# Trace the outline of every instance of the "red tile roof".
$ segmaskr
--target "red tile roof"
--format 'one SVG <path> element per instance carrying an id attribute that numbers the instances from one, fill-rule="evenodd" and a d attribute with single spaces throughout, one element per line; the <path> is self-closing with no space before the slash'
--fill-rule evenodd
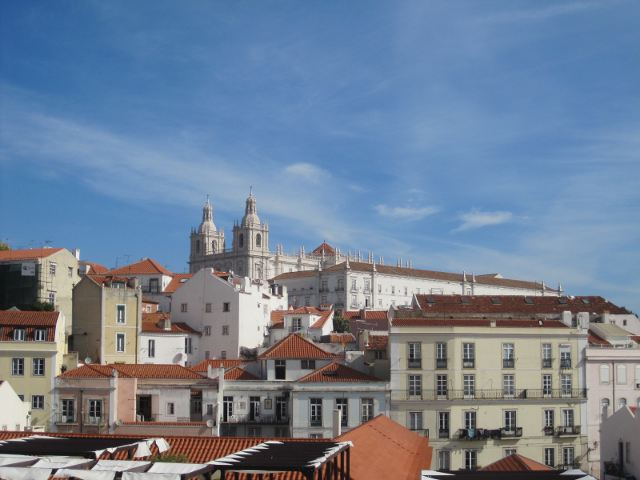
<path id="1" fill-rule="evenodd" d="M 333 362 L 320 368 L 297 380 L 298 383 L 339 383 L 362 382 L 382 382 L 383 380 L 377 378 L 363 373 L 339 363 Z"/>
<path id="2" fill-rule="evenodd" d="M 25 331 L 25 341 L 35 341 L 35 329 L 45 329 L 45 342 L 51 342 L 55 341 L 55 328 L 60 315 L 60 312 L 30 311 L 7 310 L 5 311 L 0 311 L 0 341 L 13 341 L 13 331 L 17 328 L 23 328 Z"/>
<path id="3" fill-rule="evenodd" d="M 305 314 L 314 315 L 321 315 L 325 312 L 315 307 L 305 306 L 301 306 L 303 307 L 298 307 L 294 309 L 286 310 L 285 315 L 294 314 L 298 314 L 307 315 Z"/>
<path id="4" fill-rule="evenodd" d="M 343 333 L 331 333 L 327 335 L 322 335 L 321 339 L 323 343 L 334 343 L 338 344 L 349 343 L 354 343 L 356 340 L 353 334 L 348 332 Z"/>
<path id="5" fill-rule="evenodd" d="M 416 317 L 403 317 L 393 319 L 392 327 L 414 327 L 418 326 L 431 327 L 491 327 L 491 323 L 495 321 L 495 327 L 500 328 L 570 328 L 558 320 L 503 319 L 497 319 L 493 320 L 477 318 L 463 319 L 449 319 Z"/>
<path id="6" fill-rule="evenodd" d="M 349 330 L 357 337 L 359 331 L 366 330 L 389 331 L 388 311 L 384 310 L 360 310 L 358 311 L 347 311 L 343 312 L 342 316 L 349 320 Z"/>
<path id="7" fill-rule="evenodd" d="M 131 279 L 128 277 L 119 276 L 108 274 L 87 274 L 85 278 L 89 279 L 98 285 L 103 286 L 111 287 L 113 283 L 124 283 L 127 288 L 133 288 L 132 286 Z"/>
<path id="8" fill-rule="evenodd" d="M 271 327 L 274 328 L 284 328 L 284 316 L 289 312 L 286 310 L 273 310 L 270 315 L 271 319 Z"/>
<path id="9" fill-rule="evenodd" d="M 99 274 L 105 273 L 109 271 L 109 269 L 105 266 L 101 264 L 93 262 L 85 261 L 79 261 L 79 264 L 84 265 L 90 267 L 88 273 L 92 273 Z"/>
<path id="10" fill-rule="evenodd" d="M 42 258 L 45 258 L 63 250 L 63 248 L 39 248 L 35 249 L 9 250 L 0 251 L 0 262 L 23 260 L 34 260 Z"/>
<path id="11" fill-rule="evenodd" d="M 210 366 L 214 369 L 221 368 L 221 367 L 226 369 L 237 366 L 244 365 L 248 361 L 241 359 L 207 359 L 190 368 L 197 372 L 201 372 L 208 373 L 208 367 Z"/>
<path id="12" fill-rule="evenodd" d="M 588 342 L 590 345 L 594 345 L 611 346 L 610 342 L 607 341 L 599 336 L 594 332 L 590 329 L 588 332 Z"/>
<path id="13" fill-rule="evenodd" d="M 330 310 L 329 311 L 321 312 L 321 315 L 319 319 L 315 321 L 311 326 L 310 324 L 310 328 L 316 329 L 320 329 L 324 327 L 328 320 L 333 317 L 333 312 L 334 311 Z"/>
<path id="14" fill-rule="evenodd" d="M 323 242 L 310 253 L 313 255 L 318 256 L 322 256 L 324 252 L 325 257 L 326 256 L 334 256 L 335 254 L 335 250 L 332 246 L 325 242 Z"/>
<path id="15" fill-rule="evenodd" d="M 153 259 L 145 258 L 138 262 L 126 266 L 111 270 L 109 273 L 113 275 L 159 274 L 170 276 L 175 275 Z"/>
<path id="16" fill-rule="evenodd" d="M 235 366 L 225 371 L 224 378 L 226 380 L 260 380 L 260 378 L 238 366 Z"/>
<path id="17" fill-rule="evenodd" d="M 559 314 L 564 311 L 579 312 L 593 312 L 599 314 L 606 312 L 616 314 L 625 314 L 631 312 L 614 304 L 599 296 L 588 296 L 568 297 L 546 296 L 498 295 L 479 295 L 473 296 L 451 295 L 415 295 L 420 309 L 427 313 L 473 314 L 492 313 L 529 315 L 534 314 Z"/>
<path id="18" fill-rule="evenodd" d="M 637 343 L 640 343 L 640 336 L 636 336 L 634 335 L 630 337 L 631 339 Z"/>
<path id="19" fill-rule="evenodd" d="M 174 274 L 172 279 L 162 293 L 174 293 L 187 281 L 192 278 L 193 274 L 182 273 L 180 274 Z"/>
<path id="20" fill-rule="evenodd" d="M 69 370 L 61 374 L 60 377 L 65 378 L 99 378 L 112 376 L 113 371 L 117 371 L 119 376 L 129 378 L 166 379 L 203 379 L 204 377 L 190 369 L 174 364 L 112 364 L 108 365 L 92 364 L 86 364 L 75 369 Z"/>
<path id="21" fill-rule="evenodd" d="M 554 470 L 548 466 L 535 461 L 531 459 L 518 454 L 512 454 L 486 466 L 480 469 L 482 471 L 495 471 L 508 472 L 531 471 L 549 471 Z"/>
<path id="22" fill-rule="evenodd" d="M 299 278 L 314 277 L 318 274 L 318 270 L 302 270 L 304 271 L 288 272 L 282 273 L 271 279 L 274 280 L 281 280 L 291 278 Z"/>
<path id="23" fill-rule="evenodd" d="M 386 350 L 388 343 L 389 338 L 388 335 L 371 335 L 370 333 L 368 340 L 368 344 L 364 345 L 366 350 Z"/>
<path id="24" fill-rule="evenodd" d="M 310 341 L 305 339 L 300 334 L 290 334 L 258 356 L 259 360 L 268 359 L 328 359 L 333 358 L 333 355 L 325 351 Z"/>
<path id="25" fill-rule="evenodd" d="M 170 329 L 168 330 L 164 328 L 164 323 L 168 318 L 170 321 L 171 314 L 167 312 L 158 312 L 146 313 L 142 312 L 142 326 L 141 331 L 144 333 L 154 333 L 161 334 L 165 333 L 178 334 L 188 334 L 201 335 L 201 333 L 194 329 L 186 323 L 182 322 L 171 322 Z"/>
<path id="26" fill-rule="evenodd" d="M 432 449 L 429 445 L 427 438 L 411 431 L 383 415 L 379 415 L 373 419 L 341 435 L 337 440 L 344 441 L 352 441 L 354 445 L 351 455 L 351 480 L 383 479 L 406 480 L 413 480 L 421 478 L 421 470 L 431 468 Z"/>

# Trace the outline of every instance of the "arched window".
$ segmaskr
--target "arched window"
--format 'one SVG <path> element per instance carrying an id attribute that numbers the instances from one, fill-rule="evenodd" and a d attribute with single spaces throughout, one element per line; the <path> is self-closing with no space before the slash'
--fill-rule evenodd
<path id="1" fill-rule="evenodd" d="M 258 233 L 255 238 L 255 243 L 257 247 L 261 247 L 261 234 Z"/>
<path id="2" fill-rule="evenodd" d="M 627 403 L 626 398 L 620 398 L 618 401 L 618 408 L 621 408 L 627 405 Z"/>
<path id="3" fill-rule="evenodd" d="M 244 235 L 241 233 L 240 232 L 238 242 L 239 248 L 243 248 L 244 244 Z"/>
<path id="4" fill-rule="evenodd" d="M 602 419 L 604 419 L 608 417 L 609 411 L 610 400 L 607 398 L 603 398 L 601 401 L 601 413 Z"/>
<path id="5" fill-rule="evenodd" d="M 196 242 L 196 252 L 199 253 L 201 252 L 201 244 L 199 238 Z"/>
<path id="6" fill-rule="evenodd" d="M 212 251 L 215 253 L 217 250 L 217 243 L 214 239 L 214 241 L 212 241 Z"/>

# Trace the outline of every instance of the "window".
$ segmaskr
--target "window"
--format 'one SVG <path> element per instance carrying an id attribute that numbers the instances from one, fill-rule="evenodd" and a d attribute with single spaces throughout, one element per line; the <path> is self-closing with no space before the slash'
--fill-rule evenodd
<path id="1" fill-rule="evenodd" d="M 516 420 L 517 416 L 516 410 L 504 410 L 504 428 L 506 431 L 513 432 L 516 430 L 517 424 Z"/>
<path id="2" fill-rule="evenodd" d="M 205 313 L 211 313 L 212 311 L 212 304 L 210 303 L 206 303 L 205 306 Z"/>
<path id="3" fill-rule="evenodd" d="M 227 358 L 227 354 L 226 350 L 222 350 L 220 354 L 220 358 L 222 359 L 226 359 Z"/>
<path id="4" fill-rule="evenodd" d="M 517 453 L 517 449 L 514 447 L 509 447 L 504 449 L 504 456 L 507 457 L 511 455 L 513 455 Z"/>
<path id="5" fill-rule="evenodd" d="M 211 326 L 205 326 L 204 329 L 204 335 L 206 336 L 210 336 L 211 334 Z"/>
<path id="6" fill-rule="evenodd" d="M 239 235 L 238 244 L 239 248 L 243 248 L 244 246 L 244 236 L 241 232 Z"/>
<path id="7" fill-rule="evenodd" d="M 436 368 L 447 368 L 447 344 L 444 342 L 437 342 L 435 347 L 436 359 Z"/>
<path id="8" fill-rule="evenodd" d="M 159 283 L 159 279 L 157 278 L 152 278 L 150 279 L 149 280 L 149 289 L 150 293 L 158 293 L 160 292 Z"/>
<path id="9" fill-rule="evenodd" d="M 550 374 L 543 374 L 542 377 L 542 385 L 543 395 L 548 396 L 552 395 L 552 375 Z"/>
<path id="10" fill-rule="evenodd" d="M 175 403 L 173 402 L 168 402 L 167 405 L 167 414 L 170 415 L 175 415 Z"/>
<path id="11" fill-rule="evenodd" d="M 247 436 L 250 437 L 260 437 L 261 435 L 261 427 L 255 426 L 251 426 L 247 427 Z"/>
<path id="12" fill-rule="evenodd" d="M 464 414 L 464 428 L 467 429 L 475 429 L 476 427 L 476 411 L 472 410 L 470 411 L 465 411 Z"/>
<path id="13" fill-rule="evenodd" d="M 364 293 L 369 293 L 370 291 L 370 281 L 369 279 L 365 279 L 364 282 Z"/>
<path id="14" fill-rule="evenodd" d="M 31 408 L 34 409 L 43 409 L 44 407 L 44 395 L 32 395 L 32 403 Z"/>
<path id="15" fill-rule="evenodd" d="M 183 313 L 187 313 L 188 311 L 188 304 L 186 303 L 181 303 L 181 312 Z"/>
<path id="16" fill-rule="evenodd" d="M 475 375 L 471 374 L 464 374 L 463 377 L 463 393 L 465 397 L 475 397 Z"/>
<path id="17" fill-rule="evenodd" d="M 205 350 L 205 360 L 206 360 L 210 359 L 211 355 L 210 351 L 209 350 Z"/>
<path id="18" fill-rule="evenodd" d="M 50 262 L 49 265 L 49 275 L 54 276 L 56 275 L 57 265 L 55 262 Z"/>
<path id="19" fill-rule="evenodd" d="M 616 367 L 616 384 L 621 385 L 623 385 L 627 383 L 627 372 L 626 365 L 622 364 L 617 364 Z"/>
<path id="20" fill-rule="evenodd" d="M 463 368 L 475 368 L 475 345 L 472 343 L 463 343 Z"/>
<path id="21" fill-rule="evenodd" d="M 321 433 L 310 433 L 309 436 L 310 439 L 321 439 L 323 438 L 323 434 Z"/>
<path id="22" fill-rule="evenodd" d="M 561 377 L 561 392 L 563 396 L 570 396 L 572 393 L 572 376 L 569 374 L 562 374 Z"/>
<path id="23" fill-rule="evenodd" d="M 551 368 L 552 366 L 552 345 L 549 343 L 545 343 L 543 344 L 542 345 L 542 368 Z"/>
<path id="24" fill-rule="evenodd" d="M 626 406 L 627 405 L 627 401 L 626 398 L 622 397 L 618 399 L 618 409 L 619 409 Z"/>
<path id="25" fill-rule="evenodd" d="M 311 370 L 315 370 L 315 360 L 312 360 L 308 359 L 306 360 L 301 360 L 301 369 Z"/>
<path id="26" fill-rule="evenodd" d="M 102 400 L 94 399 L 90 399 L 89 402 L 88 423 L 99 423 L 102 417 Z"/>
<path id="27" fill-rule="evenodd" d="M 292 332 L 297 332 L 302 330 L 302 319 L 298 317 L 294 317 L 291 321 L 291 328 Z"/>
<path id="28" fill-rule="evenodd" d="M 148 342 L 148 357 L 150 358 L 154 358 L 155 356 L 155 340 L 153 339 L 149 339 Z"/>
<path id="29" fill-rule="evenodd" d="M 341 412 L 341 426 L 345 427 L 348 426 L 348 399 L 344 398 L 336 398 L 336 409 L 339 409 Z"/>
<path id="30" fill-rule="evenodd" d="M 449 438 L 449 419 L 450 415 L 449 412 L 438 412 L 438 438 Z"/>
<path id="31" fill-rule="evenodd" d="M 337 281 L 337 284 L 336 291 L 343 291 L 344 289 L 344 280 L 341 278 L 340 277 Z"/>
<path id="32" fill-rule="evenodd" d="M 255 241 L 256 247 L 261 247 L 262 242 L 261 241 L 261 234 L 257 233 L 259 234 L 256 234 Z"/>
<path id="33" fill-rule="evenodd" d="M 224 302 L 223 305 L 223 312 L 230 312 L 230 303 L 228 302 Z"/>
<path id="34" fill-rule="evenodd" d="M 73 267 L 68 267 L 67 270 L 68 274 L 68 278 L 72 278 L 73 276 Z"/>
<path id="35" fill-rule="evenodd" d="M 408 294 L 408 289 L 405 285 L 404 290 L 404 295 L 407 296 Z"/>
<path id="36" fill-rule="evenodd" d="M 351 291 L 357 291 L 357 279 L 352 279 L 351 284 Z"/>
<path id="37" fill-rule="evenodd" d="M 552 435 L 554 428 L 554 410 L 550 409 L 545 409 L 543 412 L 543 424 L 544 422 L 543 428 L 545 435 Z"/>
<path id="38" fill-rule="evenodd" d="M 566 369 L 571 368 L 571 356 L 570 345 L 561 345 L 560 348 L 560 368 L 562 369 Z"/>
<path id="39" fill-rule="evenodd" d="M 51 305 L 55 305 L 56 295 L 56 293 L 52 291 L 49 291 L 48 294 L 48 300 Z"/>
<path id="40" fill-rule="evenodd" d="M 206 415 L 208 416 L 212 416 L 214 412 L 213 406 L 214 407 L 212 403 L 208 403 L 207 405 L 206 403 Z"/>
<path id="41" fill-rule="evenodd" d="M 386 359 L 385 358 L 385 351 L 383 350 L 374 350 L 374 355 L 376 360 Z"/>
<path id="42" fill-rule="evenodd" d="M 276 418 L 279 420 L 284 420 L 288 418 L 288 400 L 284 397 L 276 397 Z"/>
<path id="43" fill-rule="evenodd" d="M 116 306 L 116 319 L 117 323 L 123 324 L 126 322 L 125 315 L 125 305 L 120 304 Z"/>
<path id="44" fill-rule="evenodd" d="M 563 426 L 566 427 L 573 427 L 574 425 L 574 410 L 572 409 L 563 409 L 562 412 Z"/>
<path id="45" fill-rule="evenodd" d="M 378 293 L 382 293 L 382 284 L 378 284 Z"/>
<path id="46" fill-rule="evenodd" d="M 286 378 L 286 360 L 275 360 L 275 379 L 278 380 L 285 380 Z"/>
<path id="47" fill-rule="evenodd" d="M 352 307 L 356 307 L 358 306 L 357 295 L 352 295 L 351 298 L 351 305 Z"/>
<path id="48" fill-rule="evenodd" d="M 188 354 L 192 354 L 192 341 L 191 337 L 185 337 L 185 353 Z"/>
<path id="49" fill-rule="evenodd" d="M 116 351 L 119 352 L 124 352 L 125 350 L 125 334 L 123 333 L 117 333 L 116 336 Z"/>
<path id="50" fill-rule="evenodd" d="M 436 378 L 436 392 L 437 396 L 442 397 L 446 397 L 448 394 L 448 386 L 447 375 L 437 375 Z"/>
<path id="51" fill-rule="evenodd" d="M 566 466 L 573 466 L 575 457 L 574 454 L 574 447 L 563 447 L 562 451 L 563 459 L 563 464 Z"/>
<path id="52" fill-rule="evenodd" d="M 555 449 L 551 447 L 546 447 L 548 448 L 544 448 L 544 464 L 550 467 L 555 467 Z"/>
<path id="53" fill-rule="evenodd" d="M 23 376 L 24 374 L 24 358 L 12 358 L 12 369 L 11 374 L 14 376 Z"/>
<path id="54" fill-rule="evenodd" d="M 503 368 L 514 368 L 515 364 L 514 347 L 514 343 L 506 343 L 502 345 L 503 349 Z"/>
<path id="55" fill-rule="evenodd" d="M 25 341 L 25 329 L 19 328 L 17 328 L 13 330 L 13 340 L 16 341 Z"/>
<path id="56" fill-rule="evenodd" d="M 38 328 L 34 330 L 34 340 L 37 341 L 46 341 L 46 329 Z"/>
<path id="57" fill-rule="evenodd" d="M 227 422 L 233 415 L 233 405 L 234 397 L 232 396 L 224 396 L 223 399 L 223 421 Z"/>
<path id="58" fill-rule="evenodd" d="M 33 358 L 32 365 L 33 375 L 36 376 L 44 376 L 45 374 L 45 358 Z"/>
<path id="59" fill-rule="evenodd" d="M 423 412 L 419 411 L 421 412 L 409 412 L 409 429 L 412 430 L 422 430 L 423 428 Z"/>
<path id="60" fill-rule="evenodd" d="M 322 426 L 322 398 L 310 398 L 310 426 Z"/>
<path id="61" fill-rule="evenodd" d="M 438 470 L 443 471 L 447 471 L 451 469 L 450 456 L 450 451 L 446 450 L 440 450 L 438 453 Z"/>
<path id="62" fill-rule="evenodd" d="M 610 380 L 610 372 L 609 365 L 604 364 L 600 366 L 599 370 L 600 374 L 600 383 L 603 384 L 609 384 Z"/>
<path id="63" fill-rule="evenodd" d="M 515 376 L 512 374 L 506 374 L 508 375 L 503 375 L 503 395 L 506 396 L 514 396 L 515 394 Z"/>
<path id="64" fill-rule="evenodd" d="M 465 450 L 464 453 L 465 465 L 465 469 L 468 470 L 475 470 L 477 467 L 477 452 L 474 450 Z"/>
<path id="65" fill-rule="evenodd" d="M 607 398 L 603 398 L 600 403 L 601 411 L 601 420 L 603 420 L 608 417 L 609 408 L 610 404 L 610 400 Z"/>
<path id="66" fill-rule="evenodd" d="M 306 297 L 305 295 L 305 306 L 310 306 L 311 302 L 311 297 L 307 295 Z"/>
<path id="67" fill-rule="evenodd" d="M 408 345 L 408 368 L 421 368 L 421 343 L 417 342 L 409 342 Z"/>
<path id="68" fill-rule="evenodd" d="M 363 398 L 361 401 L 361 421 L 362 423 L 366 422 L 370 420 L 374 417 L 374 402 L 373 398 Z"/>
<path id="69" fill-rule="evenodd" d="M 422 392 L 422 375 L 408 375 L 409 389 L 409 396 L 421 396 Z"/>
<path id="70" fill-rule="evenodd" d="M 61 412 L 62 416 L 61 421 L 64 423 L 71 423 L 75 421 L 75 400 L 71 399 L 62 399 L 62 410 Z"/>
<path id="71" fill-rule="evenodd" d="M 228 336 L 229 334 L 229 326 L 227 325 L 223 325 L 222 328 L 222 335 L 224 336 Z"/>
<path id="72" fill-rule="evenodd" d="M 395 286 L 392 286 L 391 288 L 391 292 L 394 296 L 395 294 Z"/>

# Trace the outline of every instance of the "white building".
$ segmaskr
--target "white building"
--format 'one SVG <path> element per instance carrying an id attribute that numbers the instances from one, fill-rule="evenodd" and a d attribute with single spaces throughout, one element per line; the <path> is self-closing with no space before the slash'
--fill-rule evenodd
<path id="1" fill-rule="evenodd" d="M 299 333 L 308 337 L 317 342 L 321 341 L 322 336 L 327 335 L 333 331 L 333 322 L 334 312 L 332 308 L 328 308 L 323 310 L 312 307 L 300 307 L 295 309 L 291 308 L 285 311 L 274 311 L 271 317 L 272 323 L 271 323 L 269 344 L 273 345 L 291 333 Z"/>
<path id="2" fill-rule="evenodd" d="M 139 337 L 139 363 L 170 364 L 178 364 L 184 366 L 195 364 L 194 352 L 199 350 L 199 340 L 202 334 L 183 322 L 171 322 L 171 313 L 165 312 L 142 313 L 142 327 Z"/>
<path id="3" fill-rule="evenodd" d="M 193 356 L 193 362 L 198 362 L 208 358 L 236 358 L 240 355 L 242 347 L 252 349 L 265 345 L 269 332 L 271 311 L 286 309 L 286 290 L 280 294 L 278 289 L 258 280 L 252 281 L 246 277 L 237 277 L 215 271 L 211 268 L 205 268 L 196 273 L 173 294 L 172 321 L 183 322 L 202 334 L 198 346 L 193 345 L 191 351 L 184 352 Z"/>
<path id="4" fill-rule="evenodd" d="M 637 407 L 626 407 L 620 409 L 610 417 L 602 422 L 600 435 L 601 455 L 601 469 L 603 473 L 602 480 L 620 480 L 632 478 L 640 478 L 640 418 Z"/>
<path id="5" fill-rule="evenodd" d="M 5 430 L 11 430 L 20 431 L 30 426 L 30 411 L 29 404 L 22 400 L 13 389 L 8 381 L 0 380 L 0 404 L 2 407 L 0 410 L 0 429 Z"/>

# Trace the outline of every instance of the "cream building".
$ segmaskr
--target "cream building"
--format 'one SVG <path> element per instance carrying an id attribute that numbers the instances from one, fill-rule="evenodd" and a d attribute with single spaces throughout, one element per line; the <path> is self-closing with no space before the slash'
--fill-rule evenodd
<path id="1" fill-rule="evenodd" d="M 586 424 L 586 390 L 581 352 L 586 348 L 588 323 L 583 320 L 576 328 L 559 320 L 492 318 L 470 318 L 426 317 L 419 313 L 399 310 L 390 312 L 392 319 L 389 336 L 391 403 L 391 418 L 413 430 L 425 432 L 434 451 L 433 467 L 439 469 L 479 468 L 515 452 L 545 464 L 555 466 L 585 463 L 587 448 L 586 434 L 580 428 Z"/>
<path id="2" fill-rule="evenodd" d="M 42 248 L 36 249 L 0 251 L 0 310 L 16 307 L 22 310 L 32 310 L 34 302 L 48 303 L 54 306 L 54 310 L 62 312 L 66 320 L 67 336 L 71 333 L 73 320 L 72 309 L 72 292 L 74 287 L 80 280 L 78 272 L 79 249 L 72 253 L 68 250 L 63 248 Z"/>
<path id="3" fill-rule="evenodd" d="M 142 294 L 136 280 L 105 275 L 86 275 L 74 289 L 73 309 L 76 320 L 73 326 L 73 334 L 68 350 L 77 352 L 80 360 L 89 363 L 137 363 L 142 313 Z"/>
<path id="4" fill-rule="evenodd" d="M 0 379 L 7 379 L 19 397 L 29 405 L 30 423 L 33 427 L 49 428 L 52 416 L 52 392 L 56 375 L 61 374 L 65 349 L 65 316 L 60 312 L 42 312 L 9 310 L 0 312 Z M 16 419 L 15 423 L 21 423 L 24 419 Z"/>

